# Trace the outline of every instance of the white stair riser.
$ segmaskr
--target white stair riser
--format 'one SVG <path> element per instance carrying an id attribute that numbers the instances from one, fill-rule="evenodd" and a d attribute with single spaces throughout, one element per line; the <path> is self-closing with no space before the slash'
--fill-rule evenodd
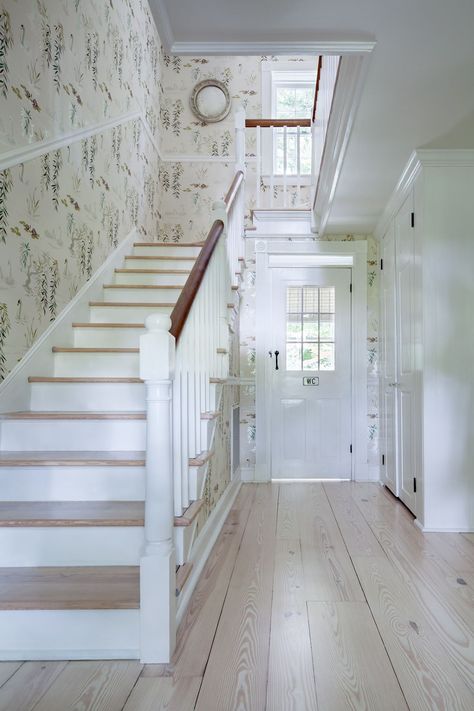
<path id="1" fill-rule="evenodd" d="M 105 659 L 135 659 L 139 657 L 139 610 L 115 610 L 26 610 L 0 611 L 0 628 L 2 632 L 2 649 L 0 653 L 0 660 L 20 660 Z"/>
<path id="2" fill-rule="evenodd" d="M 175 259 L 171 257 L 164 259 L 145 259 L 135 258 L 131 259 L 126 257 L 124 261 L 124 267 L 130 269 L 178 269 L 191 270 L 195 262 L 195 258 L 183 259 Z"/>
<path id="3" fill-rule="evenodd" d="M 191 526 L 185 527 L 178 527 L 174 529 L 174 538 L 176 562 L 177 565 L 182 565 L 188 561 L 191 547 L 194 538 L 195 526 L 195 521 Z"/>
<path id="4" fill-rule="evenodd" d="M 117 526 L 103 527 L 0 527 L 0 566 L 11 567 L 107 565 L 138 565 L 144 542 L 144 529 L 140 527 L 121 527 Z"/>
<path id="5" fill-rule="evenodd" d="M 56 377 L 139 377 L 139 353 L 93 353 L 54 353 L 54 372 Z"/>
<path id="6" fill-rule="evenodd" d="M 119 284 L 134 284 L 157 285 L 184 285 L 189 275 L 187 274 L 158 274 L 134 272 L 132 273 L 120 273 L 115 273 L 114 283 Z"/>
<path id="7" fill-rule="evenodd" d="M 31 383 L 31 409 L 35 410 L 72 411 L 143 411 L 145 407 L 145 386 L 141 383 Z"/>
<path id="8" fill-rule="evenodd" d="M 180 289 L 172 289 L 168 288 L 160 289 L 129 289 L 125 286 L 122 288 L 103 288 L 104 301 L 111 302 L 145 302 L 149 303 L 158 302 L 175 303 L 179 297 Z"/>
<path id="9" fill-rule="evenodd" d="M 145 494 L 145 467 L 44 467 L 0 467 L 0 483 L 1 499 L 5 501 L 123 501 L 143 501 Z"/>
<path id="10" fill-rule="evenodd" d="M 76 451 L 80 450 L 95 451 L 141 451 L 145 449 L 146 435 L 146 420 L 4 420 L 0 426 L 0 441 L 2 450 L 21 451 Z"/>
<path id="11" fill-rule="evenodd" d="M 167 244 L 166 247 L 162 246 L 134 246 L 133 250 L 133 254 L 137 256 L 166 256 L 172 257 L 176 256 L 197 257 L 202 247 L 181 247 L 171 244 Z"/>
<path id="12" fill-rule="evenodd" d="M 106 348 L 117 347 L 139 347 L 139 339 L 140 335 L 146 333 L 145 329 L 139 328 L 74 328 L 74 347 L 102 347 Z"/>
<path id="13" fill-rule="evenodd" d="M 138 306 L 134 307 L 126 306 L 127 307 L 117 306 L 95 307 L 90 307 L 90 322 L 95 323 L 144 323 L 147 316 L 156 313 L 164 313 L 171 314 L 172 307 L 153 306 L 147 307 Z"/>

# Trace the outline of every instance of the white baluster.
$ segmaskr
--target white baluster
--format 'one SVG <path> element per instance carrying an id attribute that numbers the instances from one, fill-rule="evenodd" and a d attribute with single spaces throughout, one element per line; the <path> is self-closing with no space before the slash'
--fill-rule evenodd
<path id="1" fill-rule="evenodd" d="M 276 165 L 270 165 L 270 208 L 273 208 L 274 204 L 274 177 L 275 169 Z M 274 126 L 269 129 L 271 132 L 272 140 L 271 144 L 273 148 L 274 152 L 276 152 L 276 136 L 277 136 Z"/>
<path id="2" fill-rule="evenodd" d="M 300 198 L 300 185 L 301 181 L 300 176 L 301 176 L 300 163 L 301 159 L 300 152 L 300 126 L 298 126 L 297 129 L 296 143 L 297 155 L 296 167 L 297 169 L 297 197 L 298 207 L 302 206 L 301 205 Z"/>
<path id="3" fill-rule="evenodd" d="M 166 314 L 154 314 L 146 318 L 147 333 L 140 337 L 140 376 L 145 382 L 147 397 L 146 487 L 145 500 L 145 545 L 140 561 L 140 656 L 143 663 L 168 663 L 175 648 L 176 632 L 175 590 L 176 584 L 173 532 L 174 517 L 173 489 L 172 424 L 171 391 L 174 366 L 175 346 L 174 339 L 169 332 L 171 321 Z"/>
<path id="4" fill-rule="evenodd" d="M 284 129 L 283 139 L 284 144 L 283 148 L 284 158 L 284 167 L 283 171 L 284 175 L 284 207 L 287 208 L 287 170 L 288 158 L 287 135 L 287 127 L 285 124 Z"/>

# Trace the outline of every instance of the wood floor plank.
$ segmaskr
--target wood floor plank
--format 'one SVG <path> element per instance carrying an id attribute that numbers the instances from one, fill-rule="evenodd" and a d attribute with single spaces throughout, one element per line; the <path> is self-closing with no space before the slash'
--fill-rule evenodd
<path id="1" fill-rule="evenodd" d="M 184 677 L 176 680 L 170 677 L 141 677 L 135 685 L 123 711 L 193 711 L 202 679 L 198 677 Z"/>
<path id="2" fill-rule="evenodd" d="M 378 556 L 383 555 L 381 547 L 356 503 L 353 499 L 350 492 L 350 484 L 342 483 L 330 483 L 323 486 L 338 524 L 346 546 L 350 555 L 359 555 Z"/>
<path id="3" fill-rule="evenodd" d="M 175 679 L 185 676 L 202 677 L 205 670 L 219 619 L 226 595 L 238 551 L 256 492 L 256 486 L 244 484 L 227 518 L 222 531 L 215 544 L 193 594 L 192 598 L 177 634 L 177 645 L 173 660 L 173 675 Z"/>
<path id="4" fill-rule="evenodd" d="M 121 711 L 134 685 L 140 674 L 141 666 L 138 661 L 107 661 L 103 662 L 69 662 L 63 671 L 50 686 L 37 705 L 34 707 L 34 711 Z"/>
<path id="5" fill-rule="evenodd" d="M 408 704 L 410 711 L 431 711 L 435 709 L 442 711 L 472 711 L 474 698 L 472 692 L 460 678 L 439 642 L 436 634 L 428 622 L 423 610 L 406 588 L 401 577 L 387 558 L 371 558 L 360 556 L 353 559 L 371 610 Z"/>
<path id="6" fill-rule="evenodd" d="M 309 629 L 306 604 L 306 596 L 299 538 L 293 541 L 284 539 L 276 542 L 269 662 L 267 694 L 267 708 L 273 711 L 315 711 L 318 707 L 316 696 Z"/>
<path id="7" fill-rule="evenodd" d="M 0 665 L 0 687 L 4 685 L 22 665 L 22 662 L 2 662 Z"/>
<path id="8" fill-rule="evenodd" d="M 55 680 L 61 673 L 67 665 L 67 661 L 53 662 L 25 662 L 21 667 L 0 689 L 0 711 L 31 711 Z"/>
<path id="9" fill-rule="evenodd" d="M 279 491 L 278 512 L 276 538 L 281 539 L 297 540 L 300 536 L 300 532 L 298 510 L 298 502 L 301 500 L 305 485 L 295 483 L 287 484 L 279 484 Z"/>
<path id="10" fill-rule="evenodd" d="M 196 707 L 197 711 L 211 711 L 240 710 L 264 711 L 266 703 L 266 693 L 274 555 L 278 489 L 276 485 L 269 484 L 258 487 L 254 503 L 242 541 L 218 628 Z"/>
<path id="11" fill-rule="evenodd" d="M 310 484 L 300 503 L 300 531 L 305 590 L 308 600 L 321 601 L 361 601 L 365 599 L 335 518 L 323 488 L 322 484 Z"/>
<path id="12" fill-rule="evenodd" d="M 380 711 L 402 711 L 408 708 L 387 654 L 367 604 L 360 602 L 332 602 L 328 603 L 308 602 L 308 612 L 312 643 L 317 693 L 320 708 L 332 711 Z"/>
<path id="13" fill-rule="evenodd" d="M 429 532 L 424 534 L 428 543 L 435 546 L 440 555 L 453 567 L 458 571 L 470 571 L 474 573 L 474 546 L 462 534 L 456 533 L 431 533 Z"/>

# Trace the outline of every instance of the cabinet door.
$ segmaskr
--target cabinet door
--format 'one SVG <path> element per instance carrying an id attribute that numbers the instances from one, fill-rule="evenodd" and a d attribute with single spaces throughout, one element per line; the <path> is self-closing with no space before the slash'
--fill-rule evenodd
<path id="1" fill-rule="evenodd" d="M 395 218 L 394 226 L 395 238 L 395 262 L 397 313 L 397 377 L 395 381 L 397 394 L 397 461 L 399 488 L 398 496 L 412 512 L 416 514 L 416 488 L 415 481 L 417 474 L 417 446 L 416 439 L 418 402 L 415 354 L 415 289 L 416 285 L 415 280 L 416 273 L 415 230 L 412 224 L 413 194 L 410 194 Z"/>
<path id="2" fill-rule="evenodd" d="M 381 395 L 382 461 L 381 474 L 382 482 L 398 497 L 399 491 L 397 472 L 397 459 L 396 455 L 397 447 L 396 402 L 397 396 L 396 384 L 397 378 L 397 334 L 396 311 L 395 235 L 395 231 L 393 222 L 381 242 L 381 258 L 383 262 L 383 268 L 381 272 L 380 297 L 381 309 L 381 354 Z"/>

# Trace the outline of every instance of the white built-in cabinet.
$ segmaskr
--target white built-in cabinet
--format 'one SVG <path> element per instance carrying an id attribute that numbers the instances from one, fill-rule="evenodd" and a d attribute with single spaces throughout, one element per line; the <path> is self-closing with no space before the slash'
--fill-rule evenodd
<path id="1" fill-rule="evenodd" d="M 378 232 L 380 239 L 380 395 L 381 421 L 381 480 L 416 516 L 419 523 L 427 530 L 452 531 L 474 531 L 474 465 L 472 456 L 474 447 L 474 150 L 421 150 L 413 155 L 390 202 Z"/>

